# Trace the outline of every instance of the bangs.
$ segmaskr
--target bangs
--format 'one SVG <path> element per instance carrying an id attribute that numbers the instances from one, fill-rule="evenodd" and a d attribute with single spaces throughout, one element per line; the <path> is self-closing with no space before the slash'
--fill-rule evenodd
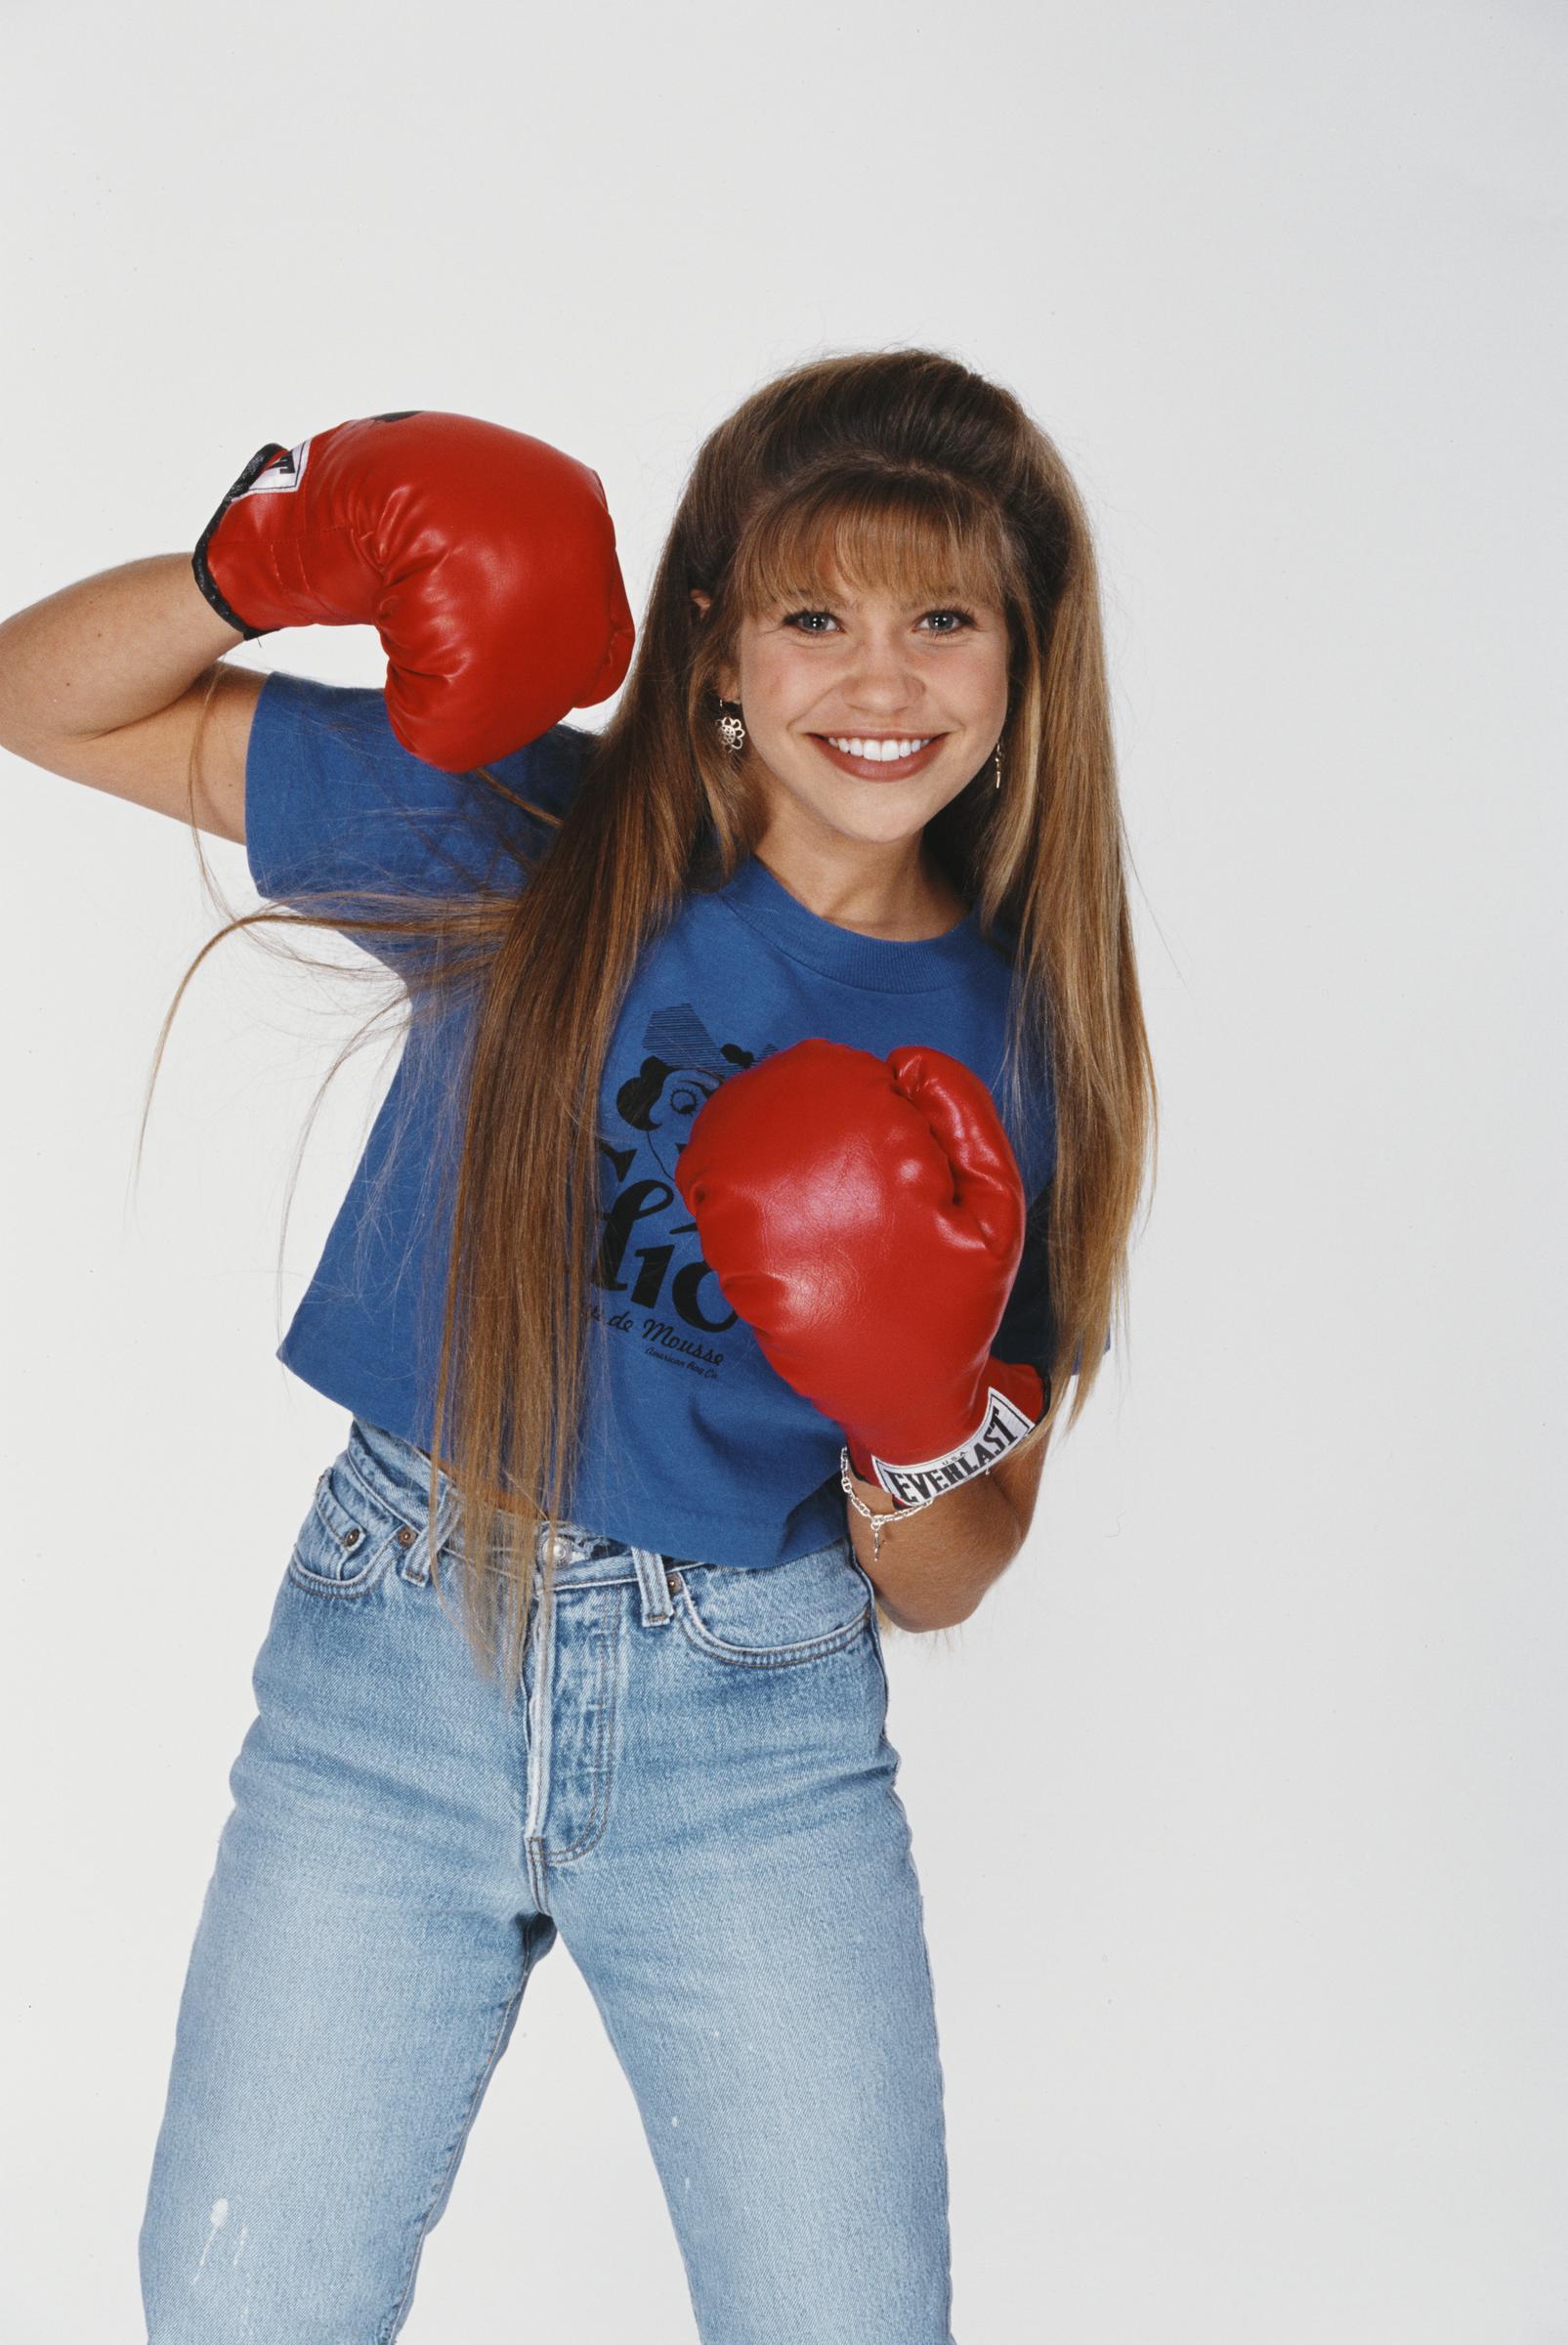
<path id="1" fill-rule="evenodd" d="M 775 614 L 782 608 L 853 594 L 887 593 L 910 607 L 957 600 L 1007 606 L 1014 566 L 1013 551 L 995 506 L 954 481 L 923 476 L 883 474 L 848 483 L 842 477 L 802 492 L 787 493 L 762 513 L 743 535 L 733 559 L 730 591 L 739 610 L 756 618 Z"/>

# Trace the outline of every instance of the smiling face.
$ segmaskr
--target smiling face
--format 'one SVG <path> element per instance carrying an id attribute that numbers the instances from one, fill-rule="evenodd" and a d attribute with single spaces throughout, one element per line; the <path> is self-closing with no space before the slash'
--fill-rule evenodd
<path id="1" fill-rule="evenodd" d="M 747 732 L 745 758 L 769 803 L 771 824 L 798 842 L 892 847 L 918 838 L 926 824 L 981 772 L 1002 733 L 1008 700 L 1008 634 L 1002 606 L 939 584 L 914 602 L 884 588 L 829 587 L 806 603 L 788 599 L 740 622 L 736 662 L 720 679 L 725 698 L 740 702 Z"/>

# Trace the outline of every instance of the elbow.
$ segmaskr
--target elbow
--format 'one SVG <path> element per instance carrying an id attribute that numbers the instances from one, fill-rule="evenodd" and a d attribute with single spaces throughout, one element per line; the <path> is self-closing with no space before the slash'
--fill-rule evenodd
<path id="1" fill-rule="evenodd" d="M 878 1595 L 878 1605 L 882 1616 L 903 1634 L 927 1635 L 958 1627 L 970 1617 L 978 1605 L 978 1599 L 961 1609 L 952 1602 L 934 1609 L 912 1613 L 901 1605 L 890 1604 L 884 1596 Z"/>
<path id="2" fill-rule="evenodd" d="M 884 1590 L 879 1585 L 876 1592 L 875 1608 L 879 1623 L 891 1627 L 902 1635 L 920 1635 L 929 1633 L 944 1624 L 922 1613 L 917 1614 L 903 1604 L 890 1601 Z"/>

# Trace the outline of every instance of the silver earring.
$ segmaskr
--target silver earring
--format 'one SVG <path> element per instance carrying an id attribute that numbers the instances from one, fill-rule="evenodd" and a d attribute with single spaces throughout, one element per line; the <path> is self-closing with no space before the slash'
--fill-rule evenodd
<path id="1" fill-rule="evenodd" d="M 1002 773 L 1000 750 L 1000 741 L 998 740 L 994 752 L 996 775 L 994 789 L 998 792 L 1001 787 Z"/>
<path id="2" fill-rule="evenodd" d="M 746 729 L 741 714 L 730 712 L 730 705 L 721 701 L 720 705 L 725 711 L 718 720 L 718 730 L 726 746 L 732 753 L 738 752 L 743 747 L 746 738 Z"/>

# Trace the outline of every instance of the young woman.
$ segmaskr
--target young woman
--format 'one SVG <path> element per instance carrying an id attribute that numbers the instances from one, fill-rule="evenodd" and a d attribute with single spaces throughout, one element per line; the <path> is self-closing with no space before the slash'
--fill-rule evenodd
<path id="1" fill-rule="evenodd" d="M 242 841 L 268 924 L 346 931 L 393 977 L 408 1022 L 396 1075 L 280 1357 L 353 1419 L 309 1506 L 255 1670 L 256 1706 L 191 1956 L 140 2244 L 150 2342 L 392 2338 L 533 1965 L 564 1935 L 635 2091 L 683 2252 L 700 2336 L 725 2345 L 952 2345 L 943 2089 L 918 1884 L 885 1723 L 884 1639 L 967 1618 L 1026 1537 L 1050 1428 L 1091 1390 L 1124 1282 L 1155 1106 L 1129 930 L 1094 559 L 1081 500 L 1057 450 L 1010 394 L 942 354 L 905 349 L 806 363 L 752 395 L 701 447 L 657 567 L 636 654 L 599 476 L 521 433 L 422 410 L 367 419 L 252 458 L 196 547 L 81 581 L 0 627 L 0 740 L 40 764 Z M 384 693 L 229 666 L 236 640 L 306 622 L 376 623 L 390 661 Z M 563 721 L 626 686 L 602 731 Z"/>

